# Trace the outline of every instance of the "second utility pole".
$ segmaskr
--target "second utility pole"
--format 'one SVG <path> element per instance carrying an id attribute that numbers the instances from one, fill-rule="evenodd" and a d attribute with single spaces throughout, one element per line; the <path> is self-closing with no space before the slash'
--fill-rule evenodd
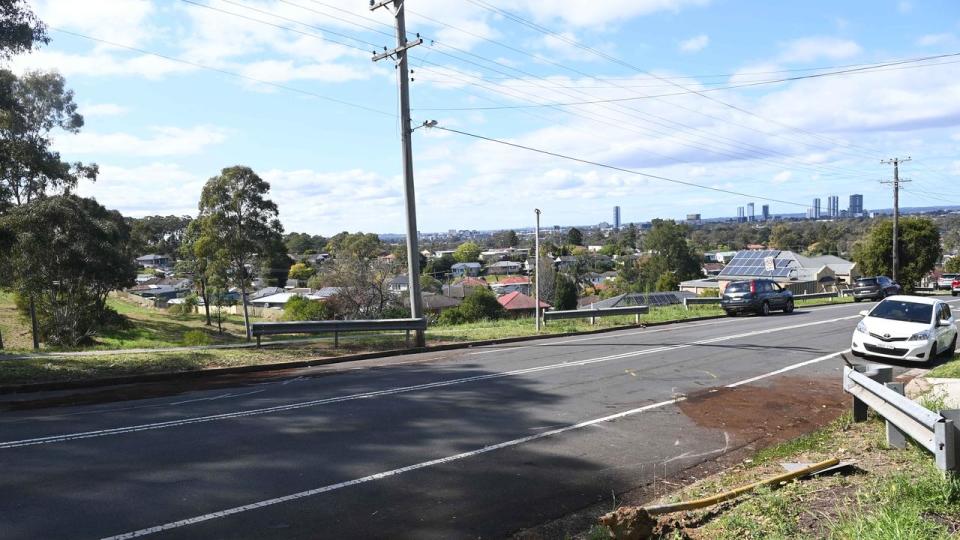
<path id="1" fill-rule="evenodd" d="M 536 220 L 535 233 L 535 280 L 535 325 L 536 333 L 539 334 L 541 327 L 540 304 L 540 254 L 539 248 L 540 228 L 540 209 L 535 209 Z"/>
<path id="2" fill-rule="evenodd" d="M 881 164 L 893 164 L 894 168 L 894 175 L 892 181 L 883 181 L 880 183 L 893 184 L 893 195 L 894 199 L 893 210 L 892 251 L 892 280 L 897 283 L 899 256 L 898 252 L 899 206 L 899 190 L 901 182 L 909 182 L 909 180 L 901 180 L 899 177 L 899 164 L 911 160 L 908 156 L 906 159 L 894 158 L 887 160 L 882 160 Z"/>
<path id="3" fill-rule="evenodd" d="M 383 0 L 379 2 L 370 0 L 370 11 L 392 4 L 396 22 L 397 48 L 379 53 L 374 53 L 373 62 L 389 57 L 395 59 L 399 86 L 401 135 L 407 226 L 406 227 L 406 241 L 408 265 L 408 288 L 410 295 L 411 317 L 418 319 L 423 318 L 423 311 L 421 289 L 419 279 L 420 271 L 419 264 L 418 231 L 416 221 L 412 144 L 411 138 L 412 133 L 409 98 L 409 83 L 407 50 L 422 43 L 422 38 L 407 43 L 405 25 L 404 0 Z M 417 330 L 416 335 L 416 347 L 425 347 L 425 336 L 423 331 Z"/>

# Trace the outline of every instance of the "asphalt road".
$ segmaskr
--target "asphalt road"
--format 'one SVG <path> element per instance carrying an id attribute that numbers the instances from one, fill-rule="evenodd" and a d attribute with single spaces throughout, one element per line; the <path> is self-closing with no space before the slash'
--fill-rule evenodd
<path id="1" fill-rule="evenodd" d="M 804 406 L 827 407 L 806 396 L 817 386 L 821 398 L 839 388 L 841 362 L 836 353 L 846 350 L 862 304 L 847 304 L 761 317 L 742 317 L 404 357 L 390 360 L 401 364 L 384 367 L 366 363 L 300 370 L 283 377 L 226 387 L 182 391 L 150 398 L 31 408 L 0 412 L 0 538 L 129 538 L 145 535 L 179 538 L 499 538 L 683 471 L 758 440 L 751 424 L 763 418 L 778 429 L 778 417 Z M 742 396 L 764 396 L 758 403 L 709 402 L 732 384 Z M 795 411 L 794 430 L 816 412 Z"/>

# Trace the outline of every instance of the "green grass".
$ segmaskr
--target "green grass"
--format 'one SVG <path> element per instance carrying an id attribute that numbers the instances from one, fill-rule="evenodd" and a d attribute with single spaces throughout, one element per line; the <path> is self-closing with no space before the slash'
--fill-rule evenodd
<path id="1" fill-rule="evenodd" d="M 957 355 L 950 361 L 940 365 L 931 370 L 925 377 L 940 378 L 960 378 L 960 355 Z"/>
<path id="2" fill-rule="evenodd" d="M 849 415 L 845 415 L 819 431 L 760 451 L 747 463 L 702 480 L 668 497 L 671 502 L 710 495 L 781 473 L 780 461 L 815 462 L 834 457 L 854 461 L 864 472 L 847 476 L 823 476 L 760 489 L 728 503 L 686 514 L 689 522 L 700 523 L 685 531 L 690 537 L 729 540 L 779 538 L 786 539 L 829 538 L 839 540 L 935 539 L 951 537 L 946 523 L 960 524 L 960 478 L 944 474 L 936 468 L 932 455 L 916 445 L 909 445 L 906 450 L 888 449 L 884 442 L 885 424 L 876 417 L 865 423 L 852 423 Z"/>

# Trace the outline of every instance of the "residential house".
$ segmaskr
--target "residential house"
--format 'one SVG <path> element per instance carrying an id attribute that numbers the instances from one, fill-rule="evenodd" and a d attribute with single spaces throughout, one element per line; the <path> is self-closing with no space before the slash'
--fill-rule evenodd
<path id="1" fill-rule="evenodd" d="M 771 279 L 796 294 L 821 292 L 835 290 L 842 283 L 850 283 L 860 275 L 856 263 L 831 255 L 812 257 L 803 256 L 790 251 L 772 250 L 757 251 L 743 250 L 732 257 L 716 278 L 714 287 L 723 290 L 729 282 L 741 280 L 759 278 Z M 699 283 L 682 282 L 680 290 L 693 292 L 699 287 Z"/>
<path id="2" fill-rule="evenodd" d="M 715 262 L 706 262 L 702 264 L 702 270 L 705 276 L 717 276 L 723 269 L 725 265 L 723 263 Z"/>
<path id="3" fill-rule="evenodd" d="M 531 282 L 527 277 L 513 276 L 501 278 L 498 282 L 490 284 L 491 289 L 499 296 L 502 295 L 517 291 L 527 295 L 531 294 L 532 288 Z"/>
<path id="4" fill-rule="evenodd" d="M 505 308 L 510 315 L 518 317 L 523 316 L 533 316 L 536 304 L 535 299 L 517 291 L 498 297 L 498 302 Z M 545 302 L 541 301 L 539 305 L 540 309 L 549 309 L 551 306 Z"/>
<path id="5" fill-rule="evenodd" d="M 398 275 L 387 280 L 387 286 L 388 290 L 396 293 L 400 293 L 409 290 L 409 284 L 407 275 Z"/>
<path id="6" fill-rule="evenodd" d="M 521 263 L 510 261 L 500 261 L 489 265 L 487 268 L 487 273 L 493 275 L 499 275 L 516 274 L 520 272 L 522 267 Z"/>
<path id="7" fill-rule="evenodd" d="M 299 296 L 313 300 L 321 300 L 323 299 L 313 293 L 293 292 L 283 292 L 249 300 L 249 304 L 257 307 L 266 308 L 274 308 L 283 309 L 291 297 Z"/>
<path id="8" fill-rule="evenodd" d="M 438 315 L 444 311 L 457 307 L 462 303 L 462 298 L 456 298 L 439 294 L 426 292 L 421 295 L 424 312 Z M 409 307 L 409 296 L 404 296 L 402 300 L 405 307 Z"/>
<path id="9" fill-rule="evenodd" d="M 154 254 L 147 254 L 136 259 L 137 264 L 145 268 L 168 268 L 172 261 L 169 256 Z"/>
<path id="10" fill-rule="evenodd" d="M 462 277 L 469 276 L 476 277 L 480 275 L 481 267 L 480 263 L 476 262 L 469 262 L 465 263 L 456 263 L 451 266 L 451 271 L 454 277 Z"/>
<path id="11" fill-rule="evenodd" d="M 560 271 L 568 271 L 575 270 L 578 262 L 577 256 L 567 256 L 559 256 L 555 258 L 554 263 L 555 268 Z"/>
<path id="12" fill-rule="evenodd" d="M 442 286 L 443 295 L 454 298 L 458 298 L 462 299 L 471 294 L 475 289 L 482 288 L 489 289 L 489 284 L 484 280 L 474 277 L 467 277 L 456 283 Z"/>

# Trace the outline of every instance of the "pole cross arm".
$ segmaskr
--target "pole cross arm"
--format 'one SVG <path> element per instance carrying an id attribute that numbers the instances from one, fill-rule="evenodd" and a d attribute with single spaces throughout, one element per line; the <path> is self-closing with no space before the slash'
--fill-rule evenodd
<path id="1" fill-rule="evenodd" d="M 417 39 L 406 43 L 405 45 L 395 48 L 391 50 L 382 52 L 374 55 L 372 61 L 376 62 L 383 59 L 388 57 L 392 57 L 397 54 L 406 51 L 406 50 L 421 44 L 423 43 L 423 38 L 417 38 Z"/>

